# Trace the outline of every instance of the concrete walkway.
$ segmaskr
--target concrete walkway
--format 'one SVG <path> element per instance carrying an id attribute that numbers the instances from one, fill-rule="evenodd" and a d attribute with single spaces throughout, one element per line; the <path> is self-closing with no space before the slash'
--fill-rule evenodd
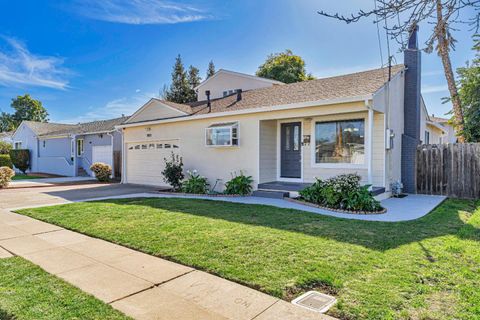
<path id="1" fill-rule="evenodd" d="M 203 199 L 215 201 L 223 201 L 247 204 L 268 205 L 281 208 L 294 209 L 324 215 L 348 219 L 371 221 L 398 222 L 412 220 L 420 218 L 424 216 L 430 212 L 443 202 L 448 197 L 442 196 L 438 196 L 411 194 L 404 198 L 391 198 L 381 201 L 382 206 L 387 208 L 387 212 L 383 214 L 360 215 L 354 214 L 345 214 L 304 205 L 280 199 L 274 199 L 258 197 L 219 197 L 197 196 L 151 193 L 140 193 L 134 194 L 105 197 L 100 198 L 84 199 L 80 201 L 89 201 L 113 199 L 126 198 L 147 197 L 170 198 L 180 198 Z"/>
<path id="2" fill-rule="evenodd" d="M 334 319 L 327 316 L 316 313 L 241 285 L 226 280 L 201 271 L 142 253 L 105 241 L 93 238 L 24 216 L 0 209 L 0 258 L 18 255 L 38 265 L 48 272 L 62 278 L 71 284 L 107 303 L 135 319 L 224 319 L 265 320 L 269 319 L 298 320 Z"/>
<path id="3" fill-rule="evenodd" d="M 9 184 L 11 188 L 27 186 L 29 187 L 44 186 L 50 186 L 60 184 L 78 183 L 85 182 L 96 181 L 96 178 L 92 177 L 57 177 L 53 178 L 44 178 L 28 179 L 13 181 Z"/>

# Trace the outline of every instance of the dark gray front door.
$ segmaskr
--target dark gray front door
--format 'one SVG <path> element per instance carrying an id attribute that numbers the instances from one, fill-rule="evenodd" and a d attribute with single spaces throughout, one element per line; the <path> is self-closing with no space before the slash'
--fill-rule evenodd
<path id="1" fill-rule="evenodd" d="M 281 161 L 281 178 L 301 178 L 301 122 L 293 122 L 291 123 L 281 123 L 281 143 L 280 147 Z"/>

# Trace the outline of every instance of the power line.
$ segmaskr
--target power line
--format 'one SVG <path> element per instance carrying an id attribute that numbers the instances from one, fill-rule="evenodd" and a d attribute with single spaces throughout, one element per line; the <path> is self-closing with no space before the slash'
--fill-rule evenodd
<path id="1" fill-rule="evenodd" d="M 381 41 L 380 32 L 378 22 L 377 5 L 377 0 L 374 0 L 374 4 L 376 19 L 375 23 L 377 28 L 377 36 L 379 48 L 381 61 L 381 67 L 382 69 L 384 65 L 383 60 L 383 55 Z"/>

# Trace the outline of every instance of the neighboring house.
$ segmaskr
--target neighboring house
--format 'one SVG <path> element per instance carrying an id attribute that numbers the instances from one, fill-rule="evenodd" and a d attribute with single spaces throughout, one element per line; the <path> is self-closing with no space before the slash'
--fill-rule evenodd
<path id="1" fill-rule="evenodd" d="M 448 134 L 448 129 L 441 124 L 434 121 L 429 115 L 425 104 L 423 98 L 421 101 L 421 116 L 420 135 L 420 139 L 422 144 L 438 144 L 447 143 L 443 141 Z"/>
<path id="2" fill-rule="evenodd" d="M 13 142 L 12 138 L 13 132 L 0 132 L 0 141 L 2 141 L 7 143 L 12 144 Z"/>
<path id="3" fill-rule="evenodd" d="M 235 93 L 240 89 L 244 91 L 269 87 L 276 85 L 282 85 L 285 83 L 278 81 L 264 78 L 241 73 L 237 72 L 221 69 L 213 75 L 202 82 L 201 84 L 194 88 L 197 92 L 198 100 L 202 101 L 207 99 L 206 91 L 210 92 L 210 99 L 222 98 Z"/>
<path id="4" fill-rule="evenodd" d="M 253 176 L 255 189 L 266 190 L 298 190 L 306 184 L 314 182 L 316 177 L 323 179 L 345 173 L 359 173 L 363 183 L 372 185 L 378 193 L 389 189 L 392 182 L 402 179 L 406 192 L 416 192 L 415 168 L 416 148 L 421 142 L 421 126 L 425 125 L 426 119 L 421 117 L 422 101 L 420 90 L 421 65 L 416 32 L 412 32 L 405 54 L 405 64 L 391 67 L 390 82 L 388 68 L 372 70 L 340 76 L 289 84 L 270 85 L 264 88 L 248 90 L 245 85 L 235 94 L 213 99 L 222 90 L 220 82 L 214 91 L 207 81 L 199 89 L 199 99 L 203 99 L 200 89 L 210 90 L 211 99 L 190 104 L 179 104 L 155 99 L 151 99 L 118 128 L 122 128 L 124 138 L 122 183 L 165 185 L 162 174 L 164 159 L 173 152 L 182 156 L 185 169 L 197 169 L 200 174 L 206 176 L 212 185 L 219 179 L 218 189 L 222 189 L 225 182 L 229 180 L 234 172 Z M 224 91 L 237 88 L 229 84 L 224 86 Z M 220 71 L 225 78 L 230 73 Z"/>
<path id="5" fill-rule="evenodd" d="M 120 168 L 115 168 L 114 153 L 121 154 L 122 138 L 121 133 L 114 128 L 123 122 L 129 117 L 122 117 L 115 119 L 77 124 L 44 123 L 29 121 L 23 121 L 13 135 L 14 149 L 29 149 L 31 156 L 30 172 L 39 172 L 67 176 L 93 175 L 90 169 L 91 164 L 95 162 L 102 162 L 111 165 L 114 171 L 120 172 Z M 118 166 L 122 161 L 118 161 Z"/>
<path id="6" fill-rule="evenodd" d="M 457 143 L 457 139 L 456 131 L 453 125 L 450 121 L 450 120 L 445 118 L 437 117 L 433 114 L 430 117 L 430 121 L 435 124 L 441 126 L 444 131 L 444 134 L 440 137 L 439 138 L 439 142 L 437 143 Z"/>

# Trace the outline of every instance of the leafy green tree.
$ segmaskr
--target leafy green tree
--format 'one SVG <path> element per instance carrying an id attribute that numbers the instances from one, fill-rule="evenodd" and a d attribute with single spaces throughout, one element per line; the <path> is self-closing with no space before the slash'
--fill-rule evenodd
<path id="1" fill-rule="evenodd" d="M 41 101 L 32 98 L 28 93 L 23 96 L 16 96 L 18 97 L 12 100 L 11 106 L 15 111 L 13 118 L 16 123 L 16 126 L 25 120 L 31 121 L 46 122 L 48 121 L 48 112 L 43 106 Z"/>
<path id="2" fill-rule="evenodd" d="M 480 35 L 478 35 L 474 38 L 475 44 L 473 48 L 476 52 L 475 57 L 471 63 L 469 63 L 464 67 L 457 69 L 459 89 L 458 92 L 460 98 L 463 111 L 464 121 L 464 126 L 463 135 L 467 142 L 480 142 Z"/>
<path id="3" fill-rule="evenodd" d="M 7 132 L 15 130 L 16 126 L 15 127 L 15 122 L 12 115 L 8 113 L 4 112 L 3 111 L 0 115 L 0 132 Z"/>
<path id="4" fill-rule="evenodd" d="M 0 115 L 0 131 L 11 131 L 17 128 L 20 123 L 25 120 L 29 121 L 48 122 L 48 112 L 43 106 L 41 101 L 32 98 L 28 93 L 22 96 L 18 96 L 12 100 L 11 106 L 15 111 L 12 115 L 3 111 Z"/>
<path id="5" fill-rule="evenodd" d="M 312 75 L 306 73 L 305 64 L 304 60 L 299 55 L 294 55 L 292 51 L 287 49 L 285 52 L 277 53 L 269 55 L 264 63 L 260 65 L 256 73 L 257 76 L 275 80 L 287 83 L 291 83 L 315 79 Z"/>
<path id="6" fill-rule="evenodd" d="M 164 97 L 166 100 L 178 103 L 185 103 L 189 102 L 190 87 L 185 69 L 180 55 L 178 55 L 175 62 L 172 73 L 172 82 L 168 90 L 164 91 Z"/>
<path id="7" fill-rule="evenodd" d="M 187 78 L 190 88 L 188 96 L 188 102 L 192 102 L 197 101 L 197 95 L 195 91 L 195 87 L 199 85 L 201 81 L 201 77 L 199 75 L 199 69 L 191 65 L 190 66 L 188 72 Z"/>
<path id="8" fill-rule="evenodd" d="M 216 70 L 215 72 L 215 66 L 213 61 L 211 60 L 208 65 L 206 77 L 207 79 L 215 74 Z"/>

